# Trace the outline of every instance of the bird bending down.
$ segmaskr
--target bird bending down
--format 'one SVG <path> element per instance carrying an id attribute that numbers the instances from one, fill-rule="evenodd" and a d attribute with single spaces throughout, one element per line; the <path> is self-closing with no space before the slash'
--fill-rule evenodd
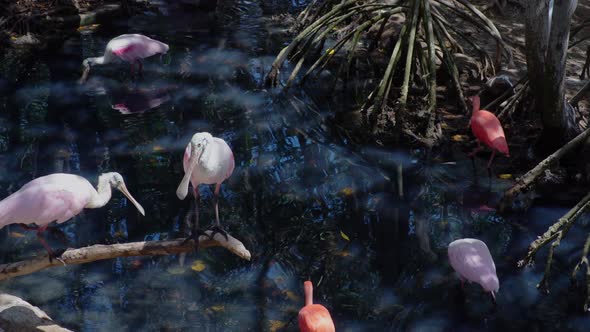
<path id="1" fill-rule="evenodd" d="M 509 150 L 502 126 L 498 118 L 492 113 L 486 110 L 480 110 L 480 99 L 478 95 L 471 98 L 473 106 L 472 115 L 470 121 L 470 125 L 473 133 L 476 137 L 478 141 L 478 147 L 468 155 L 472 157 L 482 149 L 481 143 L 482 142 L 492 149 L 492 154 L 488 162 L 487 167 L 489 169 L 497 151 L 509 157 Z"/>
<path id="2" fill-rule="evenodd" d="M 234 157 L 232 151 L 226 142 L 222 138 L 213 137 L 210 133 L 204 132 L 194 134 L 185 150 L 183 161 L 184 176 L 176 191 L 177 197 L 182 200 L 187 196 L 189 180 L 192 185 L 195 201 L 195 220 L 191 236 L 194 240 L 197 247 L 199 235 L 205 234 L 199 227 L 199 213 L 198 209 L 199 197 L 198 185 L 202 184 L 215 184 L 214 200 L 216 223 L 210 236 L 212 238 L 215 233 L 220 233 L 227 239 L 227 233 L 220 227 L 218 203 L 221 184 L 232 175 L 235 166 Z"/>
<path id="3" fill-rule="evenodd" d="M 103 56 L 99 57 L 91 57 L 84 60 L 83 63 L 84 71 L 79 83 L 84 83 L 88 76 L 91 66 L 105 64 L 113 62 L 117 58 L 130 63 L 131 74 L 133 74 L 134 68 L 134 64 L 138 62 L 138 73 L 142 74 L 143 66 L 141 60 L 157 54 L 165 54 L 169 49 L 169 45 L 140 34 L 124 34 L 110 40 L 107 45 Z"/>
<path id="4" fill-rule="evenodd" d="M 448 255 L 450 263 L 453 268 L 459 275 L 462 283 L 466 280 L 470 282 L 474 282 L 479 284 L 487 291 L 491 293 L 492 298 L 495 304 L 495 294 L 499 289 L 499 281 L 496 272 L 496 268 L 492 257 L 488 248 L 485 243 L 477 239 L 465 238 L 456 240 L 449 244 L 448 249 Z"/>
<path id="5" fill-rule="evenodd" d="M 119 173 L 112 172 L 99 175 L 97 190 L 92 186 L 89 181 L 80 176 L 72 174 L 57 173 L 37 178 L 27 183 L 20 189 L 0 202 L 0 228 L 12 224 L 21 224 L 27 229 L 36 229 L 38 238 L 47 251 L 50 259 L 57 257 L 42 237 L 42 234 L 52 222 L 62 223 L 77 215 L 85 208 L 98 208 L 104 206 L 111 199 L 111 187 L 119 190 L 134 204 L 141 214 L 145 215 L 144 209 L 131 195 L 127 189 L 123 179 Z M 26 226 L 29 224 L 36 224 L 36 227 Z"/>
<path id="6" fill-rule="evenodd" d="M 325 307 L 319 304 L 313 304 L 313 286 L 311 281 L 304 281 L 305 302 L 305 306 L 299 311 L 298 318 L 299 327 L 301 332 L 335 332 L 335 327 L 329 311 Z"/>

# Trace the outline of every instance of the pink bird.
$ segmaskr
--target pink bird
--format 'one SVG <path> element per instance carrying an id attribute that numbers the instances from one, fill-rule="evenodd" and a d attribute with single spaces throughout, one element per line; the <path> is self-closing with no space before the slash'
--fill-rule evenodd
<path id="1" fill-rule="evenodd" d="M 27 183 L 20 189 L 0 202 L 0 228 L 10 224 L 20 224 L 27 229 L 33 229 L 37 230 L 37 236 L 49 254 L 50 259 L 56 257 L 41 235 L 52 222 L 62 223 L 77 215 L 85 208 L 98 208 L 104 206 L 111 199 L 111 188 L 118 189 L 134 204 L 141 214 L 145 215 L 144 209 L 131 195 L 127 189 L 123 179 L 119 173 L 112 172 L 99 175 L 97 190 L 83 177 L 71 174 L 57 173 L 37 178 Z M 28 224 L 35 224 L 39 227 L 29 227 Z"/>
<path id="2" fill-rule="evenodd" d="M 470 282 L 474 282 L 480 284 L 484 290 L 490 292 L 495 303 L 495 294 L 499 289 L 499 283 L 494 262 L 488 248 L 484 242 L 476 239 L 465 238 L 456 240 L 449 244 L 448 249 L 448 255 L 452 268 L 459 274 L 462 284 L 466 280 Z"/>
<path id="3" fill-rule="evenodd" d="M 496 151 L 504 154 L 509 158 L 509 150 L 502 126 L 498 118 L 492 113 L 486 110 L 480 110 L 480 100 L 479 96 L 473 96 L 472 99 L 473 109 L 470 123 L 472 131 L 478 140 L 478 146 L 470 155 L 471 158 L 479 151 L 482 149 L 481 142 L 482 142 L 492 149 L 492 154 L 487 165 L 488 170 L 489 169 L 494 158 Z"/>
<path id="4" fill-rule="evenodd" d="M 187 196 L 189 179 L 192 185 L 195 199 L 195 221 L 193 228 L 192 236 L 198 247 L 198 236 L 205 233 L 199 229 L 199 214 L 198 209 L 199 193 L 198 186 L 201 184 L 215 184 L 214 200 L 216 224 L 212 229 L 211 238 L 216 233 L 222 233 L 227 240 L 227 233 L 220 227 L 218 204 L 218 198 L 221 185 L 224 181 L 232 175 L 235 165 L 234 157 L 232 151 L 226 142 L 222 138 L 213 137 L 210 133 L 204 132 L 194 134 L 191 140 L 185 150 L 183 161 L 184 176 L 176 191 L 177 197 L 182 200 Z"/>
<path id="5" fill-rule="evenodd" d="M 299 327 L 301 332 L 335 332 L 335 325 L 328 310 L 323 305 L 317 304 L 313 304 L 313 286 L 311 281 L 304 281 L 305 302 L 305 306 L 299 311 L 298 318 Z"/>
<path id="6" fill-rule="evenodd" d="M 169 49 L 169 45 L 140 34 L 124 34 L 110 40 L 106 47 L 104 55 L 100 57 L 94 57 L 88 58 L 83 61 L 84 71 L 80 82 L 82 83 L 86 81 L 91 65 L 100 65 L 113 62 L 117 58 L 130 63 L 131 71 L 133 75 L 134 68 L 134 64 L 138 62 L 138 71 L 141 75 L 143 67 L 141 59 L 147 58 L 156 54 L 165 54 Z"/>

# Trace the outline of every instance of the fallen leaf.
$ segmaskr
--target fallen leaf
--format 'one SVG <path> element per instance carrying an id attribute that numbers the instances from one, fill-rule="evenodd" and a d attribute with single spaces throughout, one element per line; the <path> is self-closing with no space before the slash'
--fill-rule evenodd
<path id="1" fill-rule="evenodd" d="M 498 177 L 501 179 L 508 179 L 512 178 L 512 174 L 500 174 Z"/>
<path id="2" fill-rule="evenodd" d="M 299 296 L 297 296 L 294 292 L 290 291 L 285 291 L 284 293 L 289 299 L 294 301 L 298 301 L 300 300 Z"/>
<path id="3" fill-rule="evenodd" d="M 285 322 L 277 320 L 271 320 L 269 321 L 270 325 L 270 330 L 271 332 L 275 332 L 283 328 L 286 324 Z"/>
<path id="4" fill-rule="evenodd" d="M 9 235 L 10 237 L 17 238 L 22 238 L 26 236 L 22 233 L 16 232 L 10 232 Z"/>
<path id="5" fill-rule="evenodd" d="M 340 233 L 341 237 L 347 241 L 350 241 L 350 238 L 342 231 L 340 231 Z"/>
<path id="6" fill-rule="evenodd" d="M 162 146 L 157 145 L 153 147 L 153 151 L 156 152 L 161 152 L 165 150 Z"/>
<path id="7" fill-rule="evenodd" d="M 335 50 L 331 48 L 330 47 L 327 51 L 328 55 L 333 55 L 335 54 Z"/>
<path id="8" fill-rule="evenodd" d="M 212 309 L 211 310 L 216 312 L 220 312 L 225 311 L 225 309 L 224 305 L 215 305 L 217 306 L 213 306 L 208 309 Z"/>
<path id="9" fill-rule="evenodd" d="M 454 141 L 459 142 L 463 142 L 467 140 L 469 138 L 465 135 L 454 135 L 450 138 Z"/>
<path id="10" fill-rule="evenodd" d="M 351 256 L 350 252 L 346 251 L 341 251 L 337 253 L 337 255 L 343 257 L 347 257 Z"/>
<path id="11" fill-rule="evenodd" d="M 191 269 L 197 272 L 200 272 L 206 269 L 206 267 L 205 263 L 201 260 L 197 260 L 193 262 L 191 266 Z"/>
<path id="12" fill-rule="evenodd" d="M 354 192 L 353 188 L 349 187 L 345 187 L 347 188 L 343 188 L 340 192 L 346 196 L 351 196 Z"/>

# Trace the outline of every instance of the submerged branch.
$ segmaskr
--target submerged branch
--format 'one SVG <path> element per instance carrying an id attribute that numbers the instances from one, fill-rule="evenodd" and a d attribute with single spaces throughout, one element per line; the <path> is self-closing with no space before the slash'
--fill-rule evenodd
<path id="1" fill-rule="evenodd" d="M 527 254 L 523 260 L 519 261 L 518 265 L 521 267 L 531 265 L 534 261 L 537 251 L 542 248 L 550 242 L 552 242 L 548 255 L 544 275 L 542 279 L 536 287 L 548 293 L 549 285 L 549 279 L 550 271 L 553 260 L 553 256 L 555 249 L 559 246 L 560 242 L 567 234 L 579 216 L 590 204 L 590 193 L 589 193 L 569 211 L 555 223 L 540 237 L 530 244 Z M 578 268 L 578 265 L 574 270 L 574 275 Z M 585 257 L 587 252 L 582 256 Z"/>
<path id="2" fill-rule="evenodd" d="M 524 175 L 518 179 L 516 183 L 508 190 L 504 194 L 499 204 L 499 210 L 502 212 L 510 208 L 515 197 L 532 185 L 535 180 L 547 169 L 569 152 L 582 143 L 590 136 L 590 127 L 569 142 L 542 161 L 536 166 Z"/>
<path id="3" fill-rule="evenodd" d="M 0 281 L 18 276 L 30 274 L 40 270 L 58 266 L 80 264 L 120 257 L 139 256 L 155 256 L 175 254 L 190 252 L 195 250 L 194 242 L 190 241 L 184 244 L 184 239 L 174 239 L 176 240 L 139 242 L 105 245 L 97 245 L 76 249 L 68 249 L 60 256 L 60 260 L 54 260 L 50 262 L 47 255 L 43 255 L 32 259 L 0 265 Z M 242 242 L 229 235 L 227 240 L 220 234 L 215 234 L 212 240 L 208 236 L 202 235 L 199 238 L 199 248 L 222 246 L 243 259 L 250 260 L 251 256 L 250 252 L 245 248 Z M 204 233 L 210 234 L 211 230 Z"/>

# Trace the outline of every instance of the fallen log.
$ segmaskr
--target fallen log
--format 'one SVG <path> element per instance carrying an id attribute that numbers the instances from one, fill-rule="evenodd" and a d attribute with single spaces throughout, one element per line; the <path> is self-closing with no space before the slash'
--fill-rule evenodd
<path id="1" fill-rule="evenodd" d="M 76 249 L 68 249 L 58 258 L 50 262 L 47 254 L 34 258 L 17 262 L 9 263 L 0 265 L 0 281 L 18 276 L 30 274 L 40 270 L 58 266 L 80 264 L 120 257 L 139 256 L 154 256 L 187 253 L 195 250 L 194 241 L 189 241 L 184 244 L 184 238 L 164 241 L 150 241 L 103 245 L 94 245 L 87 247 Z M 246 260 L 250 260 L 251 256 L 250 252 L 245 248 L 242 242 L 229 235 L 227 241 L 223 235 L 216 233 L 212 239 L 205 235 L 199 236 L 199 249 L 219 246 L 225 248 L 234 254 Z M 212 231 L 205 231 L 207 235 Z"/>

